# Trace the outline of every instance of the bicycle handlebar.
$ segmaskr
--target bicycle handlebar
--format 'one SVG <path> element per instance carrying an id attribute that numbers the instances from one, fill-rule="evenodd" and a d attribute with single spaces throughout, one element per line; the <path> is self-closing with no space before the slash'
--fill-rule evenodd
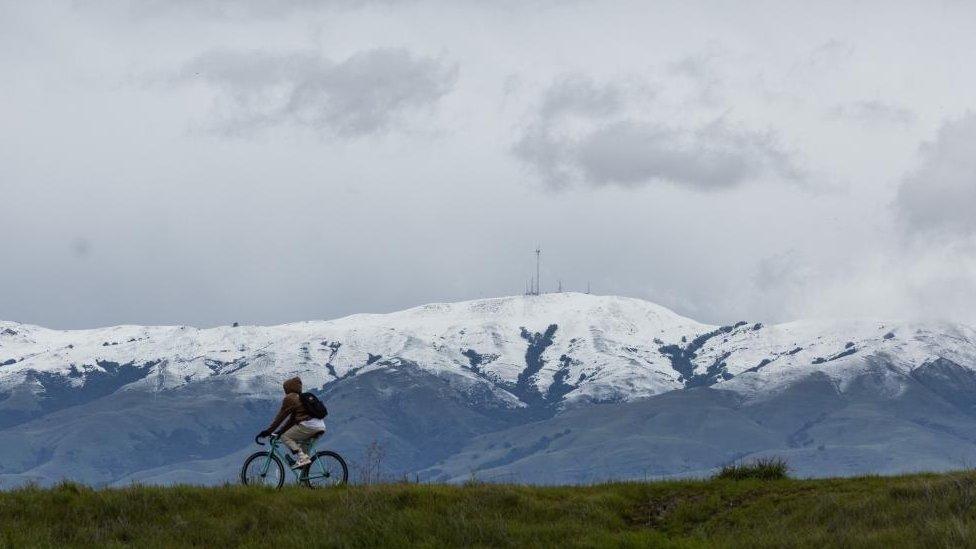
<path id="1" fill-rule="evenodd" d="M 263 446 L 266 444 L 260 440 L 262 438 L 260 434 L 254 438 L 256 444 Z M 279 436 L 278 433 L 273 433 L 268 437 L 271 438 L 275 438 Z"/>

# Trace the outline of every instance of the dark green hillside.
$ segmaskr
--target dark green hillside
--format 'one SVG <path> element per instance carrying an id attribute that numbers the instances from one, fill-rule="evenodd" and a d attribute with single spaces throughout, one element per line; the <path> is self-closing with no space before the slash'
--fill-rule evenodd
<path id="1" fill-rule="evenodd" d="M 582 487 L 535 487 L 475 484 L 463 486 L 397 484 L 316 491 L 296 488 L 274 491 L 233 486 L 218 488 L 173 487 L 94 490 L 68 484 L 52 489 L 29 488 L 0 493 L 0 545 L 7 547 L 42 546 L 111 546 L 115 545 L 227 547 L 241 545 L 295 547 L 332 546 L 540 546 L 785 547 L 796 546 L 941 547 L 976 546 L 976 473 L 825 480 L 728 480 L 610 484 Z"/>

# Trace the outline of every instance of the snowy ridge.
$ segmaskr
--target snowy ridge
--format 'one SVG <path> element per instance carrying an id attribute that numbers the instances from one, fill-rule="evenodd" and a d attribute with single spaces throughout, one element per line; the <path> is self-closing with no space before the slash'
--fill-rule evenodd
<path id="1" fill-rule="evenodd" d="M 822 372 L 842 388 L 869 364 L 864 357 L 883 356 L 904 374 L 939 357 L 972 369 L 976 366 L 976 330 L 962 325 L 899 323 L 865 320 L 835 321 L 800 321 L 770 326 L 744 322 L 722 327 L 701 324 L 652 303 L 636 299 L 568 293 L 431 304 L 389 314 L 360 314 L 329 321 L 312 321 L 268 327 L 249 326 L 202 329 L 180 326 L 119 326 L 89 330 L 58 331 L 10 322 L 0 322 L 0 393 L 16 385 L 45 391 L 37 376 L 61 376 L 70 386 L 83 387 L 90 379 L 125 367 L 144 369 L 135 384 L 166 390 L 216 376 L 233 377 L 242 393 L 275 393 L 280 379 L 296 373 L 316 388 L 376 369 L 396 368 L 407 362 L 432 373 L 457 375 L 474 383 L 489 384 L 498 396 L 517 406 L 597 401 L 625 401 L 689 387 L 716 386 L 756 398 L 814 372 Z"/>
<path id="2" fill-rule="evenodd" d="M 889 322 L 866 320 L 806 320 L 764 327 L 754 333 L 747 330 L 736 331 L 725 341 L 719 342 L 702 353 L 699 365 L 728 355 L 724 360 L 734 378 L 721 384 L 721 388 L 754 395 L 758 392 L 773 392 L 815 372 L 821 372 L 836 383 L 842 392 L 848 384 L 871 367 L 871 358 L 883 359 L 898 374 L 907 376 L 916 368 L 938 359 L 946 359 L 971 370 L 976 369 L 976 332 L 971 327 L 949 324 L 923 324 L 907 322 Z"/>
<path id="3" fill-rule="evenodd" d="M 377 441 L 389 450 L 388 475 L 460 483 L 472 477 L 509 482 L 566 483 L 707 474 L 732 461 L 771 455 L 786 458 L 799 477 L 948 470 L 976 462 L 976 330 L 956 324 L 851 320 L 805 320 L 776 325 L 740 321 L 726 326 L 705 325 L 639 299 L 566 293 L 427 305 L 389 314 L 360 314 L 334 320 L 261 327 L 120 326 L 89 330 L 62 331 L 0 321 L 0 438 L 19 442 L 0 446 L 0 489 L 35 482 L 50 484 L 64 478 L 101 485 L 137 482 L 210 484 L 233 481 L 243 457 L 254 451 L 253 437 L 272 417 L 280 399 L 282 379 L 298 374 L 330 404 L 328 444 L 357 464 Z"/>

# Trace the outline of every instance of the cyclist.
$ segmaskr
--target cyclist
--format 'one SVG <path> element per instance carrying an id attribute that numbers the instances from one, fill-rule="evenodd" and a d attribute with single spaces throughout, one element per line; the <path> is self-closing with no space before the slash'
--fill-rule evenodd
<path id="1" fill-rule="evenodd" d="M 281 440 L 297 458 L 292 467 L 296 469 L 307 466 L 312 462 L 305 450 L 312 439 L 321 435 L 325 432 L 324 420 L 312 417 L 305 408 L 301 401 L 302 385 L 301 377 L 293 377 L 283 382 L 283 387 L 285 394 L 280 409 L 269 427 L 257 435 L 262 438 L 271 435 L 282 422 L 287 421 L 279 432 Z"/>

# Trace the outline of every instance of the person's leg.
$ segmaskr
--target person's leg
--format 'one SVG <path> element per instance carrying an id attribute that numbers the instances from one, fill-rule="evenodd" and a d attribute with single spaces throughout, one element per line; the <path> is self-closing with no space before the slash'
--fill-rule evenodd
<path id="1" fill-rule="evenodd" d="M 310 458 L 304 451 L 303 447 L 307 440 L 314 436 L 319 431 L 299 425 L 294 425 L 281 435 L 282 442 L 296 455 L 297 459 L 295 466 L 300 467 L 310 464 Z"/>
<path id="2" fill-rule="evenodd" d="M 312 443 L 318 438 L 324 434 L 325 430 L 314 430 L 310 436 L 303 442 L 300 445 L 303 451 L 307 454 Z"/>

